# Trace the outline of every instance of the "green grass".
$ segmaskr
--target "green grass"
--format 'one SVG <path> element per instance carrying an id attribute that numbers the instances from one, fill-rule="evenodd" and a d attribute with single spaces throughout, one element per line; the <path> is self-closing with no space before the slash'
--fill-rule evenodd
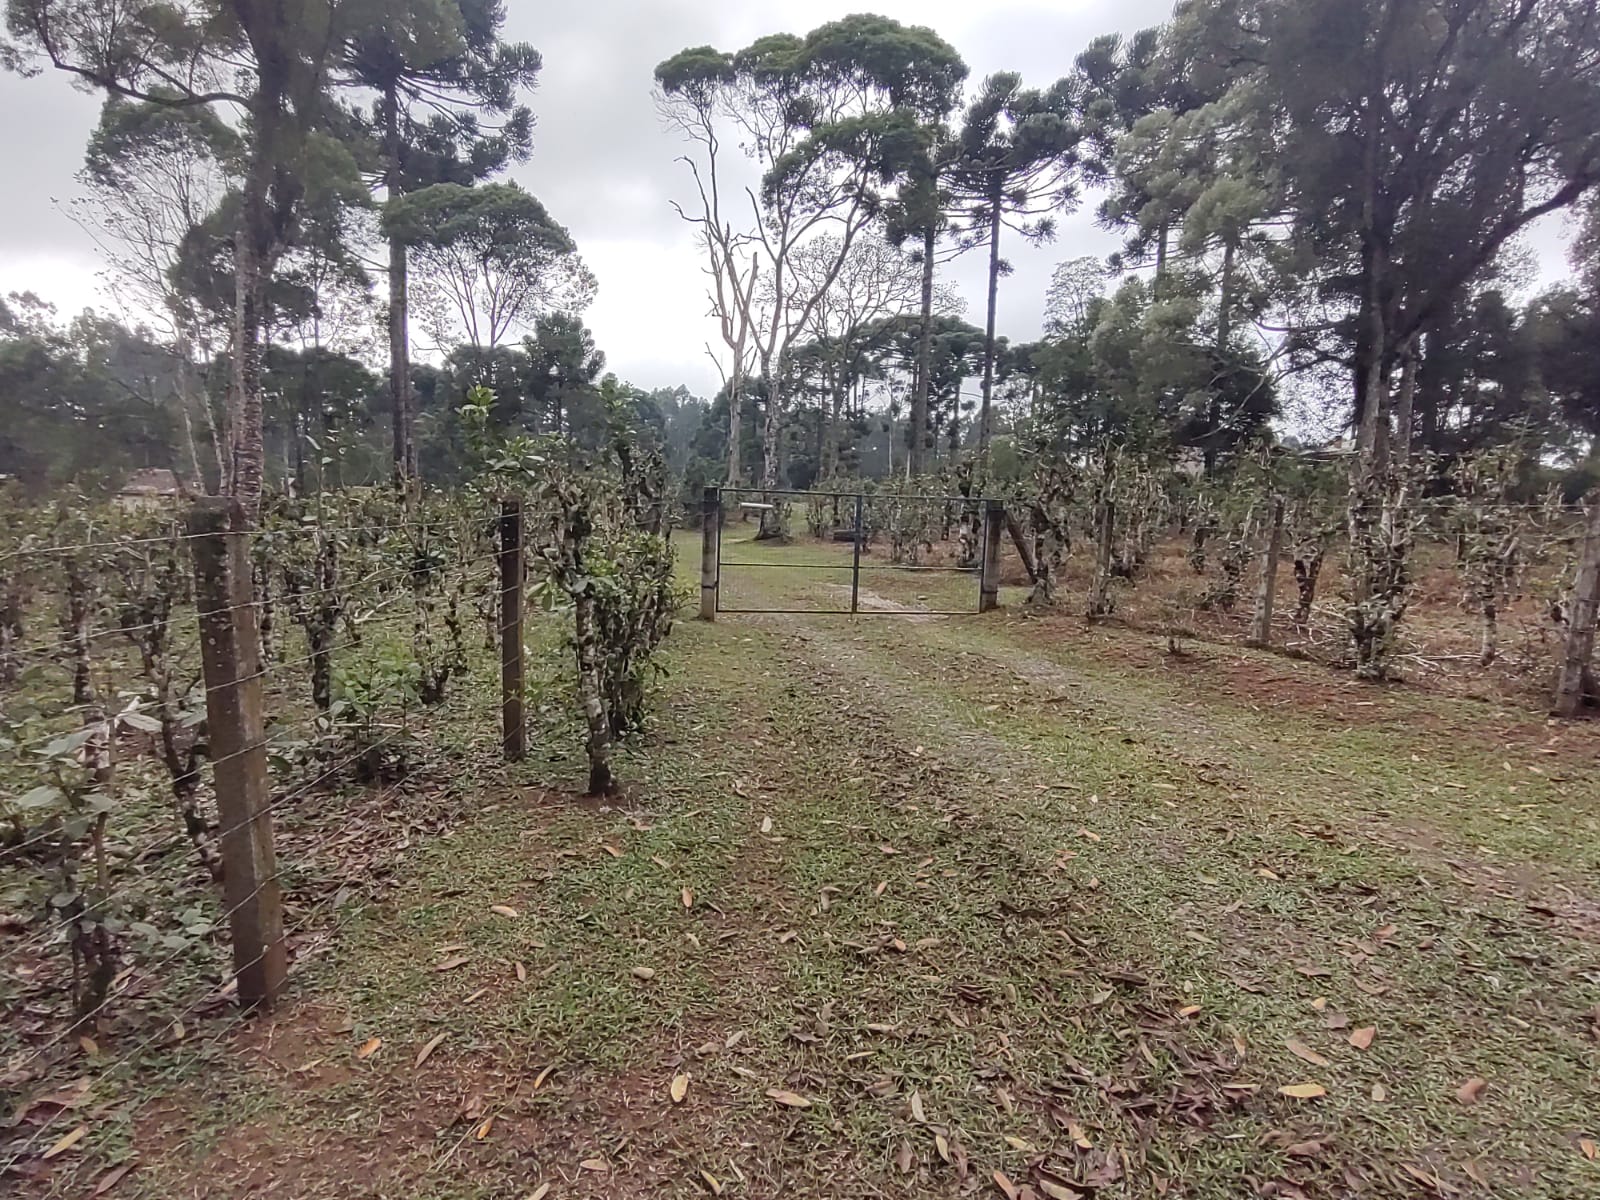
<path id="1" fill-rule="evenodd" d="M 265 1067 L 259 1043 L 181 1084 L 173 1101 L 198 1136 L 163 1140 L 118 1192 L 148 1197 L 276 1183 L 298 1196 L 515 1197 L 551 1181 L 554 1194 L 706 1196 L 703 1169 L 738 1196 L 949 1195 L 991 1190 L 990 1172 L 1099 1185 L 1098 1197 L 1368 1194 L 1443 1194 L 1559 1198 L 1600 1195 L 1600 1167 L 1579 1150 L 1600 1111 L 1592 1021 L 1600 952 L 1577 918 L 1597 895 L 1597 802 L 1575 759 L 1508 736 L 1494 711 L 1385 692 L 1377 712 L 1260 703 L 1212 685 L 1206 663 L 1141 665 L 1142 639 L 997 616 L 930 619 L 777 617 L 680 626 L 649 735 L 622 756 L 627 802 L 606 808 L 574 800 L 573 730 L 555 695 L 529 764 L 462 782 L 470 814 L 443 836 L 419 836 L 394 867 L 401 884 L 345 921 L 333 949 L 302 978 L 302 1002 L 261 1035 L 280 1047 Z M 759 600 L 818 594 L 814 571 L 771 569 L 750 585 Z M 836 562 L 840 547 L 739 547 L 773 561 Z M 1302 672 L 1307 689 L 1343 687 L 1340 677 L 1262 657 L 1261 670 Z M 922 581 L 891 579 L 879 594 L 913 604 Z M 1319 1100 L 1285 1098 L 1278 1087 L 1313 1080 L 1328 1090 Z M 772 1087 L 800 1093 L 812 1107 L 787 1111 L 766 1097 Z M 1489 1082 L 1475 1105 L 1456 1097 L 1472 1076 Z M 679 1071 L 693 1078 L 682 1106 L 666 1096 Z M 1291 1037 L 1329 1060 L 1315 1066 L 1289 1051 Z M 437 1033 L 447 1036 L 420 1070 L 414 1056 Z M 1377 1028 L 1369 1050 L 1346 1040 L 1360 1026 Z M 365 1061 L 354 1050 L 371 1036 L 385 1045 Z M 130 1146 L 159 1132 L 140 1123 Z"/>

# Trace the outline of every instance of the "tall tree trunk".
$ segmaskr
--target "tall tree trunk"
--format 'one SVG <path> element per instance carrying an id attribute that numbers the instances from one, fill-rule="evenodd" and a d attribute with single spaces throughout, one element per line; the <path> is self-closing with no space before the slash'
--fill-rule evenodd
<path id="1" fill-rule="evenodd" d="M 841 377 L 835 375 L 829 379 L 830 404 L 829 412 L 825 422 L 825 431 L 819 465 L 820 469 L 819 479 L 825 480 L 831 478 L 837 469 L 840 457 L 841 443 L 840 421 L 845 399 L 845 385 Z"/>
<path id="2" fill-rule="evenodd" d="M 1409 467 L 1413 436 L 1414 416 L 1418 369 L 1418 352 L 1417 339 L 1414 334 L 1402 349 L 1402 365 L 1400 386 L 1395 408 L 1393 456 L 1394 467 L 1403 472 Z"/>
<path id="3" fill-rule="evenodd" d="M 729 380 L 729 424 L 726 481 L 728 487 L 739 487 L 741 475 L 742 404 L 741 387 L 741 375 L 737 362 Z"/>
<path id="4" fill-rule="evenodd" d="M 235 305 L 232 356 L 233 374 L 230 399 L 230 453 L 228 493 L 238 499 L 252 520 L 259 511 L 264 471 L 261 321 L 265 268 L 257 234 L 266 222 L 264 196 L 257 204 L 246 198 L 242 226 L 235 245 Z"/>
<path id="5" fill-rule="evenodd" d="M 1577 715 L 1586 698 L 1596 691 L 1592 662 L 1598 617 L 1600 617 L 1600 491 L 1591 496 L 1586 532 L 1573 591 L 1567 610 L 1568 631 L 1560 665 L 1553 709 L 1556 715 L 1569 718 Z"/>
<path id="6" fill-rule="evenodd" d="M 998 177 L 989 196 L 990 212 L 988 286 L 983 378 L 977 454 L 980 480 L 986 478 L 991 430 L 992 393 L 995 362 L 995 334 L 998 281 L 1000 268 L 999 239 L 1002 225 L 1001 216 L 1002 192 Z"/>
<path id="7" fill-rule="evenodd" d="M 926 471 L 926 443 L 928 436 L 928 423 L 933 331 L 931 322 L 934 290 L 934 257 L 937 232 L 931 222 L 923 235 L 923 265 L 921 285 L 921 324 L 917 350 L 916 377 L 911 408 L 911 438 L 908 457 L 908 476 L 915 479 Z"/>
<path id="8" fill-rule="evenodd" d="M 392 238 L 389 243 L 389 297 L 388 330 L 390 357 L 389 385 L 393 432 L 393 471 L 396 485 L 404 489 L 417 474 L 409 351 L 408 300 L 408 252 L 404 243 Z M 392 202 L 403 193 L 398 93 L 392 82 L 382 100 L 385 124 L 385 197 Z"/>

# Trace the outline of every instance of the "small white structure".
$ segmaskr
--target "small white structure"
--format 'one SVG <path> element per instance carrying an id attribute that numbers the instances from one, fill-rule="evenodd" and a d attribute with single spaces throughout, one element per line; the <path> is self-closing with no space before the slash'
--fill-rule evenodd
<path id="1" fill-rule="evenodd" d="M 146 510 L 175 505 L 188 494 L 181 481 L 172 470 L 163 468 L 147 468 L 137 471 L 129 477 L 114 499 L 118 507 L 130 511 Z"/>

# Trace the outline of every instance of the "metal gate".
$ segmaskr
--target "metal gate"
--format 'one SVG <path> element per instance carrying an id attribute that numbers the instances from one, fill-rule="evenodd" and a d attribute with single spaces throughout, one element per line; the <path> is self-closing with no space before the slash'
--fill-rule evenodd
<path id="1" fill-rule="evenodd" d="M 997 501 L 964 496 L 912 496 L 850 492 L 709 488 L 704 495 L 701 617 L 712 621 L 716 614 L 795 613 L 853 615 L 951 616 L 987 611 L 997 605 L 998 551 L 1003 512 Z M 787 537 L 765 537 L 773 525 L 785 529 Z M 963 532 L 971 561 L 959 561 Z"/>

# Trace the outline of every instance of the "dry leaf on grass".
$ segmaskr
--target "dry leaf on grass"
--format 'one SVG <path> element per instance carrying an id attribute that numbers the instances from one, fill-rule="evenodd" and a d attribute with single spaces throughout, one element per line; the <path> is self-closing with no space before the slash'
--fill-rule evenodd
<path id="1" fill-rule="evenodd" d="M 1462 1084 L 1456 1091 L 1456 1099 L 1463 1105 L 1473 1105 L 1478 1101 L 1487 1084 L 1486 1078 L 1478 1077 L 1472 1077 Z"/>
<path id="2" fill-rule="evenodd" d="M 656 973 L 653 968 L 642 966 L 635 966 L 631 971 L 632 976 L 643 981 L 648 981 L 653 979 Z"/>
<path id="3" fill-rule="evenodd" d="M 137 1160 L 130 1160 L 117 1167 L 113 1168 L 100 1178 L 90 1196 L 97 1196 L 104 1195 L 112 1189 L 131 1171 L 137 1166 Z"/>
<path id="4" fill-rule="evenodd" d="M 685 909 L 691 908 L 694 902 L 694 893 L 691 887 L 685 886 L 681 889 L 680 896 L 682 904 Z"/>
<path id="5" fill-rule="evenodd" d="M 720 1196 L 723 1192 L 723 1184 L 716 1176 L 706 1170 L 702 1169 L 699 1173 L 700 1177 L 710 1191 L 715 1196 Z"/>
<path id="6" fill-rule="evenodd" d="M 1286 1046 L 1291 1053 L 1314 1066 L 1325 1067 L 1331 1065 L 1329 1060 L 1306 1044 L 1298 1039 L 1292 1037 L 1286 1040 Z"/>
<path id="7" fill-rule="evenodd" d="M 1579 1151 L 1586 1159 L 1594 1161 L 1600 1153 L 1600 1149 L 1594 1139 L 1586 1138 L 1580 1138 L 1578 1142 Z"/>
<path id="8" fill-rule="evenodd" d="M 763 834 L 771 834 L 773 827 L 773 823 L 770 816 L 763 816 L 760 826 L 760 832 Z"/>
<path id="9" fill-rule="evenodd" d="M 916 1154 L 908 1141 L 902 1140 L 897 1150 L 895 1160 L 896 1166 L 902 1174 L 909 1174 L 914 1170 L 916 1163 Z"/>
<path id="10" fill-rule="evenodd" d="M 1067 1125 L 1068 1136 L 1080 1149 L 1089 1150 L 1094 1147 L 1081 1125 L 1074 1121 L 1069 1121 Z"/>
<path id="11" fill-rule="evenodd" d="M 993 1181 L 1008 1200 L 1018 1200 L 1021 1191 L 1001 1170 L 995 1169 L 992 1174 Z"/>
<path id="12" fill-rule="evenodd" d="M 1082 1200 L 1082 1193 L 1076 1190 L 1046 1178 L 1040 1178 L 1039 1183 L 1039 1189 L 1051 1200 Z"/>
<path id="13" fill-rule="evenodd" d="M 469 955 L 457 955 L 446 959 L 437 964 L 435 970 L 439 972 L 444 972 L 452 970 L 461 966 L 470 961 Z"/>
<path id="14" fill-rule="evenodd" d="M 428 1041 L 419 1051 L 414 1062 L 414 1069 L 422 1067 L 428 1059 L 448 1035 L 448 1031 L 438 1034 Z"/>
<path id="15" fill-rule="evenodd" d="M 501 904 L 491 905 L 489 911 L 509 919 L 516 919 L 520 916 L 518 910 L 510 906 Z"/>
<path id="16" fill-rule="evenodd" d="M 622 851 L 614 845 L 608 844 L 602 844 L 602 849 L 613 858 L 618 858 L 622 857 Z"/>
<path id="17" fill-rule="evenodd" d="M 362 1044 L 356 1052 L 357 1060 L 364 1060 L 369 1058 L 379 1050 L 383 1044 L 383 1039 L 379 1037 L 372 1037 Z"/>
<path id="18" fill-rule="evenodd" d="M 951 1162 L 951 1155 L 949 1143 L 945 1136 L 941 1133 L 935 1133 L 935 1149 L 941 1159 L 948 1164 Z"/>
<path id="19" fill-rule="evenodd" d="M 541 1184 L 531 1193 L 526 1198 L 526 1200 L 545 1200 L 551 1190 L 552 1185 L 549 1181 Z"/>
<path id="20" fill-rule="evenodd" d="M 685 1072 L 675 1076 L 671 1082 L 669 1092 L 672 1103 L 677 1104 L 682 1103 L 687 1094 L 690 1082 L 690 1075 Z"/>
<path id="21" fill-rule="evenodd" d="M 1356 1029 L 1348 1037 L 1349 1044 L 1358 1049 L 1365 1050 L 1370 1047 L 1375 1037 L 1376 1027 L 1369 1026 Z"/>
<path id="22" fill-rule="evenodd" d="M 1326 1095 L 1326 1089 L 1323 1085 L 1312 1082 L 1307 1082 L 1281 1086 L 1278 1090 L 1282 1095 L 1298 1099 L 1309 1099 L 1321 1097 Z"/>
<path id="23" fill-rule="evenodd" d="M 590 1158 L 581 1161 L 579 1164 L 580 1169 L 596 1173 L 601 1173 L 608 1172 L 610 1168 L 608 1162 L 601 1158 Z"/>
<path id="24" fill-rule="evenodd" d="M 1386 1100 L 1388 1094 L 1386 1089 L 1382 1083 L 1374 1083 L 1371 1090 L 1370 1095 L 1373 1102 L 1382 1102 Z"/>
<path id="25" fill-rule="evenodd" d="M 46 1160 L 52 1159 L 70 1149 L 84 1139 L 88 1132 L 88 1125 L 80 1125 L 62 1137 L 43 1153 L 42 1158 Z"/>
<path id="26" fill-rule="evenodd" d="M 1021 1153 L 1030 1153 L 1034 1152 L 1036 1148 L 1034 1144 L 1021 1138 L 1011 1135 L 1006 1135 L 1004 1139 L 1009 1146 Z"/>
<path id="27" fill-rule="evenodd" d="M 556 1068 L 554 1063 L 543 1068 L 536 1077 L 532 1085 L 531 1090 L 536 1091 L 543 1085 Z"/>
<path id="28" fill-rule="evenodd" d="M 492 1129 L 494 1122 L 494 1116 L 489 1116 L 483 1120 L 481 1124 L 476 1128 L 473 1135 L 475 1139 L 480 1142 L 484 1141 L 489 1135 Z"/>
<path id="29" fill-rule="evenodd" d="M 918 1091 L 914 1089 L 909 1098 L 910 1112 L 913 1120 L 919 1123 L 926 1123 L 926 1117 L 923 1102 Z"/>
<path id="30" fill-rule="evenodd" d="M 519 983 L 525 983 L 527 980 L 527 971 L 526 967 L 521 961 L 517 961 L 513 965 L 516 977 Z"/>
<path id="31" fill-rule="evenodd" d="M 812 1101 L 792 1091 L 781 1089 L 768 1089 L 766 1095 L 780 1105 L 793 1108 L 810 1108 Z"/>

